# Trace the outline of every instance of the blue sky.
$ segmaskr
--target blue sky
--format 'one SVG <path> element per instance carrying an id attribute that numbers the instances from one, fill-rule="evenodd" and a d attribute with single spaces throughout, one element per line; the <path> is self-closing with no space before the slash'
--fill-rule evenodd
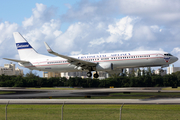
<path id="1" fill-rule="evenodd" d="M 12 23 L 19 23 L 17 24 L 21 25 L 24 18 L 27 18 L 31 16 L 32 14 L 32 9 L 36 7 L 36 3 L 42 3 L 47 6 L 49 7 L 53 7 L 57 8 L 57 15 L 60 15 L 64 14 L 66 13 L 68 9 L 67 5 L 73 5 L 80 1 L 81 0 L 56 0 L 52 1 L 48 0 L 26 0 L 28 1 L 22 0 L 18 0 L 14 1 L 10 0 L 0 0 L 1 1 L 2 1 L 0 5 L 0 20 L 1 22 L 8 21 Z M 64 31 L 66 30 L 69 24 L 65 23 L 61 29 Z M 59 16 L 55 16 L 57 17 Z"/>
<path id="2" fill-rule="evenodd" d="M 19 56 L 16 50 L 12 33 L 16 31 L 21 33 L 39 53 L 49 55 L 45 49 L 43 42 L 45 41 L 56 51 L 62 54 L 68 55 L 92 53 L 99 53 L 125 51 L 152 50 L 161 50 L 169 52 L 176 56 L 180 57 L 180 1 L 178 0 L 170 1 L 172 0 L 150 0 L 146 1 L 140 0 L 71 0 L 62 1 L 64 0 L 55 1 L 45 0 L 33 0 L 29 1 L 19 0 L 14 1 L 6 0 L 0 0 L 0 50 L 4 52 L 0 52 L 0 58 L 12 58 L 19 59 Z M 0 59 L 0 66 L 2 66 L 10 61 Z M 174 66 L 180 66 L 179 60 Z M 29 71 L 26 68 L 25 71 Z"/>

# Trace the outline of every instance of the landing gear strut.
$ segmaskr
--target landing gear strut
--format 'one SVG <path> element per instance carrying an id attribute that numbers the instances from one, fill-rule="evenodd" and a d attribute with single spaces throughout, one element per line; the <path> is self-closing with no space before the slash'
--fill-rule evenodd
<path id="1" fill-rule="evenodd" d="M 87 76 L 90 77 L 92 76 L 92 73 L 91 72 L 87 72 Z"/>
<path id="2" fill-rule="evenodd" d="M 94 73 L 94 78 L 98 78 L 99 76 L 97 72 L 97 70 L 95 74 Z"/>

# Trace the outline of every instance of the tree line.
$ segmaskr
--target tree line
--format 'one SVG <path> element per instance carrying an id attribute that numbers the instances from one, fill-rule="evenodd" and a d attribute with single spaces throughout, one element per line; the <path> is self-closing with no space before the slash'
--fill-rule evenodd
<path id="1" fill-rule="evenodd" d="M 164 75 L 165 76 L 158 75 L 151 73 L 146 72 L 145 74 L 139 74 L 136 76 L 132 74 L 130 75 L 122 74 L 121 76 L 113 75 L 110 77 L 102 80 L 89 78 L 71 77 L 68 79 L 64 77 L 56 78 L 57 77 L 47 78 L 42 78 L 31 72 L 26 74 L 25 76 L 13 76 L 1 75 L 0 78 L 0 87 L 74 87 L 93 88 L 97 88 L 95 87 L 104 88 L 109 88 L 110 86 L 119 87 L 170 87 L 168 86 L 175 87 L 180 86 L 180 71 L 177 72 L 172 74 Z"/>

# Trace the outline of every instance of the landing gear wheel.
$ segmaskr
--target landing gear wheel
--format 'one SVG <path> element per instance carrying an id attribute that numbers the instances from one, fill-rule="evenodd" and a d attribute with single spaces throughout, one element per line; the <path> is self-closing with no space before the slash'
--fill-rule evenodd
<path id="1" fill-rule="evenodd" d="M 94 75 L 94 78 L 98 78 L 99 76 L 96 72 Z"/>
<path id="2" fill-rule="evenodd" d="M 87 72 L 87 76 L 90 77 L 92 76 L 92 73 L 91 72 Z"/>

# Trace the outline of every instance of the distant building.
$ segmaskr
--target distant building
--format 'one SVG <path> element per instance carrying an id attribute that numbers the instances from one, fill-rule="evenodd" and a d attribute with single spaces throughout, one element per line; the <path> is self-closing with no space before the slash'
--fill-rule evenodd
<path id="1" fill-rule="evenodd" d="M 168 67 L 167 68 L 167 74 L 171 74 L 176 72 L 179 71 L 180 71 L 180 67 L 174 67 L 174 64 L 173 64 Z"/>
<path id="2" fill-rule="evenodd" d="M 70 72 L 66 73 L 66 76 L 72 77 L 76 77 L 87 78 L 87 72 L 83 71 L 78 71 L 80 72 Z"/>
<path id="3" fill-rule="evenodd" d="M 43 77 L 46 78 L 57 77 L 61 77 L 61 73 L 59 72 L 48 72 L 44 71 L 43 73 Z"/>
<path id="4" fill-rule="evenodd" d="M 106 72 L 102 71 L 98 71 L 99 76 L 98 79 L 104 79 L 109 77 L 109 74 Z M 91 73 L 94 75 L 96 72 Z M 94 78 L 94 77 L 93 76 L 93 78 Z"/>
<path id="5" fill-rule="evenodd" d="M 136 77 L 138 75 L 136 75 L 138 71 L 138 68 L 127 68 L 125 69 L 127 73 L 127 76 L 129 74 L 133 74 L 133 71 Z"/>
<path id="6" fill-rule="evenodd" d="M 43 77 L 45 78 L 58 77 L 66 77 L 68 79 L 71 77 L 78 77 L 87 78 L 87 72 L 81 71 L 77 72 L 60 72 L 62 73 L 58 72 L 43 72 Z"/>
<path id="7" fill-rule="evenodd" d="M 158 69 L 154 71 L 155 74 L 163 76 L 167 74 L 167 71 L 162 69 Z"/>
<path id="8" fill-rule="evenodd" d="M 15 69 L 15 64 L 11 64 L 13 63 L 9 64 L 4 64 L 4 67 L 0 67 L 0 75 L 2 75 L 2 74 L 11 76 L 14 75 L 23 75 L 23 70 L 18 68 Z"/>

